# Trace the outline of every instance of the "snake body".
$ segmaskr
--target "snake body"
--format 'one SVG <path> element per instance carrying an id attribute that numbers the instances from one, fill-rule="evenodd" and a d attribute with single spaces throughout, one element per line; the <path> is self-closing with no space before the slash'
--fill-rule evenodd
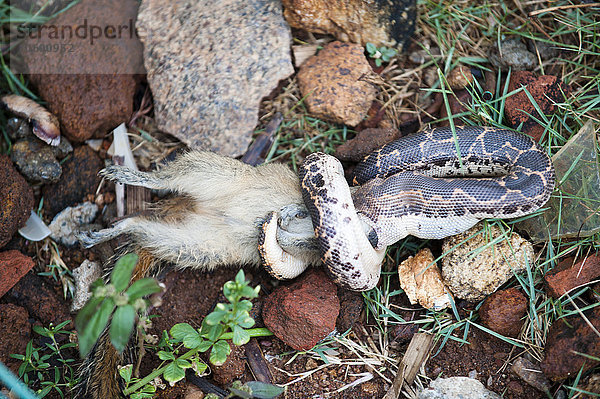
<path id="1" fill-rule="evenodd" d="M 336 159 L 323 153 L 315 153 L 308 156 L 299 171 L 304 202 L 310 212 L 322 259 L 335 281 L 352 289 L 363 290 L 372 288 L 378 281 L 381 260 L 386 247 L 409 235 L 425 238 L 438 239 L 463 232 L 484 218 L 515 218 L 534 212 L 546 203 L 554 189 L 555 175 L 551 160 L 541 147 L 528 136 L 505 129 L 482 127 L 458 127 L 453 131 L 449 128 L 432 129 L 401 138 L 368 155 L 355 169 L 352 183 L 362 185 L 351 195 L 344 177 L 341 165 Z M 373 229 L 367 238 L 360 227 L 360 223 L 366 223 Z"/>

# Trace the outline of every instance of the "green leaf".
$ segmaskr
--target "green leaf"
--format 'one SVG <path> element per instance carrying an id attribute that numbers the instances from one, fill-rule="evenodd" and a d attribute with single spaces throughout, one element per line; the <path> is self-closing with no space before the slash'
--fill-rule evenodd
<path id="1" fill-rule="evenodd" d="M 161 288 L 156 280 L 152 278 L 144 278 L 134 282 L 127 290 L 126 293 L 128 294 L 130 303 L 132 303 L 136 299 L 149 295 L 160 292 Z"/>
<path id="2" fill-rule="evenodd" d="M 101 304 L 104 299 L 103 297 L 92 297 L 82 309 L 78 313 L 75 319 L 75 326 L 78 331 L 82 331 L 84 327 L 89 323 L 91 318 L 97 313 L 99 305 Z"/>
<path id="3" fill-rule="evenodd" d="M 280 395 L 285 392 L 285 388 L 278 386 L 258 381 L 251 381 L 244 384 L 252 390 L 252 395 L 254 398 L 265 399 L 271 399 L 276 397 Z"/>
<path id="4" fill-rule="evenodd" d="M 240 346 L 246 344 L 250 340 L 250 336 L 248 332 L 241 327 L 237 325 L 233 325 L 233 335 L 232 342 L 236 345 Z"/>
<path id="5" fill-rule="evenodd" d="M 83 358 L 88 354 L 106 326 L 111 315 L 115 307 L 114 301 L 110 298 L 105 298 L 96 313 L 92 316 L 87 324 L 83 325 L 81 329 L 78 329 L 79 347 L 80 354 Z"/>
<path id="6" fill-rule="evenodd" d="M 203 322 L 201 331 L 201 335 L 207 339 L 214 342 L 215 341 L 221 336 L 224 330 L 223 326 L 221 324 L 213 325 L 208 325 L 207 323 Z"/>
<path id="7" fill-rule="evenodd" d="M 123 256 L 117 261 L 115 265 L 111 274 L 110 281 L 114 285 L 117 292 L 123 291 L 129 285 L 131 278 L 132 273 L 135 266 L 138 260 L 138 256 L 134 253 L 130 253 Z"/>
<path id="8" fill-rule="evenodd" d="M 246 283 L 245 275 L 243 269 L 240 269 L 236 275 L 235 278 L 235 282 L 240 285 L 245 285 Z"/>
<path id="9" fill-rule="evenodd" d="M 191 368 L 192 366 L 192 364 L 188 361 L 187 360 L 178 358 L 174 361 L 177 365 L 179 367 L 183 369 Z"/>
<path id="10" fill-rule="evenodd" d="M 91 284 L 89 290 L 90 292 L 94 292 L 96 288 L 100 287 L 104 285 L 104 281 L 102 278 L 98 278 Z"/>
<path id="11" fill-rule="evenodd" d="M 246 298 L 253 299 L 257 297 L 258 297 L 260 290 L 260 286 L 253 288 L 249 286 L 246 286 L 242 288 L 241 292 L 241 296 Z"/>
<path id="12" fill-rule="evenodd" d="M 188 348 L 189 349 L 198 349 L 203 347 L 208 344 L 210 346 L 211 342 L 205 340 L 201 337 L 199 333 L 196 333 L 196 335 L 192 335 L 185 337 L 183 341 L 184 347 Z M 205 348 L 204 351 L 206 350 Z"/>
<path id="13" fill-rule="evenodd" d="M 250 316 L 246 314 L 245 317 L 241 317 L 240 319 L 236 319 L 236 324 L 244 328 L 250 328 L 254 326 L 255 322 L 255 320 L 250 317 Z"/>
<path id="14" fill-rule="evenodd" d="M 133 366 L 134 365 L 130 364 L 119 368 L 118 372 L 121 377 L 128 384 L 131 380 Z"/>
<path id="15" fill-rule="evenodd" d="M 187 337 L 199 335 L 197 330 L 187 323 L 178 323 L 173 326 L 170 330 L 170 335 L 178 341 L 181 342 Z"/>
<path id="16" fill-rule="evenodd" d="M 237 305 L 237 311 L 240 312 L 249 312 L 252 308 L 252 303 L 248 300 L 241 300 Z"/>
<path id="17" fill-rule="evenodd" d="M 209 314 L 205 317 L 204 322 L 209 325 L 216 325 L 223 321 L 227 315 L 227 312 L 222 310 L 215 310 Z"/>
<path id="18" fill-rule="evenodd" d="M 171 352 L 163 351 L 159 351 L 158 354 L 159 359 L 166 361 L 168 360 L 170 361 L 175 360 L 175 355 Z"/>
<path id="19" fill-rule="evenodd" d="M 128 342 L 134 327 L 136 313 L 134 307 L 131 305 L 125 305 L 117 308 L 113 316 L 110 328 L 110 336 L 111 342 L 118 352 L 122 353 Z"/>
<path id="20" fill-rule="evenodd" d="M 226 360 L 231 351 L 229 344 L 224 340 L 218 340 L 213 346 L 211 351 L 209 360 L 213 364 L 217 366 L 222 365 Z"/>
<path id="21" fill-rule="evenodd" d="M 366 49 L 369 54 L 372 54 L 376 52 L 377 50 L 376 46 L 372 43 L 368 42 L 367 44 L 366 42 Z"/>
<path id="22" fill-rule="evenodd" d="M 375 58 L 375 63 L 377 67 L 378 65 L 378 67 L 382 65 L 382 61 L 381 58 L 377 58 L 376 60 Z"/>
<path id="23" fill-rule="evenodd" d="M 163 375 L 166 381 L 173 384 L 181 380 L 185 377 L 185 370 L 180 367 L 174 362 L 171 362 L 165 369 Z"/>

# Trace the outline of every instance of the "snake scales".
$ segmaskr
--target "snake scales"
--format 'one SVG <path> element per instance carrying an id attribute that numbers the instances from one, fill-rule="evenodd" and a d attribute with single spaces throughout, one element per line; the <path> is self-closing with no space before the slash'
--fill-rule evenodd
<path id="1" fill-rule="evenodd" d="M 308 156 L 299 171 L 304 201 L 311 216 L 322 259 L 335 281 L 354 290 L 365 290 L 374 287 L 379 279 L 380 267 L 386 247 L 409 235 L 425 238 L 438 239 L 463 232 L 484 218 L 514 218 L 534 212 L 546 203 L 554 187 L 555 175 L 551 161 L 547 154 L 528 136 L 504 129 L 484 127 L 456 127 L 454 134 L 449 127 L 428 130 L 399 139 L 368 155 L 354 170 L 353 183 L 362 185 L 352 194 L 345 179 L 341 164 L 334 158 L 323 153 L 315 153 Z M 368 224 L 372 230 L 367 236 L 363 231 L 362 223 Z"/>

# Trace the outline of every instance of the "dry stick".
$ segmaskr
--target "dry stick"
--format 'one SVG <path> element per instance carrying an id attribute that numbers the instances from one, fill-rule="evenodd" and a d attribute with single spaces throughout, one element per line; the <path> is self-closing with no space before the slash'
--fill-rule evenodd
<path id="1" fill-rule="evenodd" d="M 433 335 L 425 333 L 416 333 L 411 340 L 404 356 L 399 365 L 398 371 L 394 379 L 392 386 L 383 398 L 384 399 L 395 399 L 397 398 L 405 381 L 409 385 L 413 383 L 416 376 L 421 366 L 427 359 L 431 351 L 433 340 Z"/>
<path id="2" fill-rule="evenodd" d="M 528 14 L 531 17 L 546 12 L 550 12 L 560 10 L 569 9 L 573 9 L 589 7 L 600 7 L 600 3 L 590 3 L 588 4 L 567 5 L 550 7 L 545 9 L 533 11 Z"/>
<path id="3" fill-rule="evenodd" d="M 245 346 L 245 352 L 247 361 L 256 380 L 265 383 L 272 384 L 272 376 L 268 364 L 265 359 L 259 344 L 255 338 L 252 338 Z"/>

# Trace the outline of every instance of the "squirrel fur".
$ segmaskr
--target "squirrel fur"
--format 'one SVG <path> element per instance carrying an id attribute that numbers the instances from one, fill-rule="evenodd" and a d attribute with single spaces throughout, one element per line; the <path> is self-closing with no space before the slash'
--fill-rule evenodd
<path id="1" fill-rule="evenodd" d="M 154 205 L 149 214 L 129 217 L 118 222 L 110 228 L 95 232 L 87 232 L 80 235 L 81 244 L 88 247 L 124 234 L 129 238 L 127 249 L 140 255 L 132 280 L 154 275 L 158 265 L 170 264 L 177 268 L 189 268 L 207 270 L 229 265 L 261 265 L 257 245 L 260 227 L 269 213 L 276 212 L 280 215 L 282 247 L 308 264 L 318 264 L 320 260 L 311 223 L 303 203 L 298 177 L 288 166 L 273 163 L 254 167 L 237 160 L 209 152 L 191 151 L 153 172 L 140 172 L 120 166 L 112 166 L 101 171 L 101 175 L 117 182 L 173 192 L 174 197 Z M 114 349 L 105 331 L 80 368 L 80 384 L 73 390 L 74 398 L 115 399 L 123 397 L 118 368 L 125 358 Z"/>

